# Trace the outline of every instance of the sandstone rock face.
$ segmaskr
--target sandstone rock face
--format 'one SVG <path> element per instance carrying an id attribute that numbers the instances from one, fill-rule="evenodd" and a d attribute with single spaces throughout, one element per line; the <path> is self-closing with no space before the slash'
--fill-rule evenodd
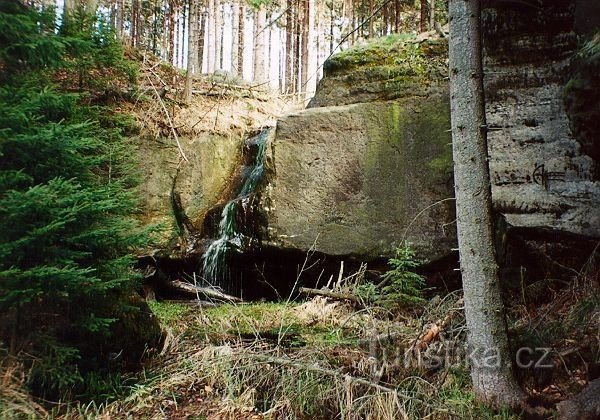
<path id="1" fill-rule="evenodd" d="M 486 115 L 490 129 L 488 134 L 493 200 L 496 209 L 505 216 L 509 224 L 519 227 L 543 228 L 595 237 L 600 237 L 600 178 L 598 174 L 599 161 L 594 161 L 589 149 L 581 146 L 588 140 L 575 138 L 570 127 L 570 121 L 564 106 L 564 88 L 570 76 L 572 59 L 576 51 L 576 38 L 573 31 L 575 19 L 575 2 L 559 0 L 545 0 L 543 7 L 531 7 L 524 3 L 520 5 L 491 0 L 484 3 L 483 16 L 485 62 Z"/>
<path id="2" fill-rule="evenodd" d="M 198 135 L 194 138 L 181 138 L 180 142 L 184 145 L 189 163 L 178 165 L 180 154 L 173 140 L 143 138 L 138 140 L 140 169 L 144 174 L 144 178 L 139 188 L 143 200 L 141 204 L 148 222 L 166 222 L 168 226 L 174 225 L 172 192 L 179 197 L 182 213 L 187 216 L 195 227 L 201 226 L 205 213 L 221 199 L 228 187 L 229 182 L 239 165 L 241 145 L 243 141 L 242 133 L 237 135 L 226 136 L 209 134 Z"/>
<path id="3" fill-rule="evenodd" d="M 316 251 L 335 256 L 353 256 L 363 260 L 392 256 L 396 245 L 408 240 L 424 259 L 434 260 L 448 254 L 455 244 L 453 189 L 452 184 L 449 110 L 447 92 L 440 91 L 426 100 L 406 99 L 389 102 L 374 102 L 309 109 L 280 119 L 271 142 L 271 163 L 274 173 L 263 197 L 267 207 L 270 245 L 306 251 L 314 245 Z"/>

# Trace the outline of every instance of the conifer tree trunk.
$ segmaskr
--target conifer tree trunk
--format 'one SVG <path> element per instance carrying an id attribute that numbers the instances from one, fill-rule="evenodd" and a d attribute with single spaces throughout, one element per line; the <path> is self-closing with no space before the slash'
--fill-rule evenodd
<path id="1" fill-rule="evenodd" d="M 215 37 L 216 39 L 215 20 L 215 0 L 208 0 L 207 33 L 208 31 L 207 50 L 207 71 L 209 74 L 214 73 L 215 69 L 216 49 L 215 51 L 216 46 Z"/>
<path id="2" fill-rule="evenodd" d="M 420 21 L 419 28 L 420 32 L 426 32 L 427 30 L 427 4 L 428 0 L 420 0 Z"/>
<path id="3" fill-rule="evenodd" d="M 400 33 L 401 15 L 401 0 L 395 0 L 394 5 L 394 32 L 396 33 Z"/>
<path id="4" fill-rule="evenodd" d="M 265 66 L 267 50 L 266 49 L 266 8 L 262 3 L 255 13 L 256 25 L 255 24 L 256 31 L 254 37 L 255 46 L 254 51 L 254 81 L 258 83 L 264 83 L 267 79 L 265 72 Z"/>
<path id="5" fill-rule="evenodd" d="M 187 68 L 184 92 L 184 97 L 187 104 L 191 104 L 192 94 L 193 77 L 196 72 L 197 57 L 198 49 L 197 43 L 198 29 L 198 7 L 197 0 L 189 0 L 189 16 L 188 45 Z"/>
<path id="6" fill-rule="evenodd" d="M 124 0 L 116 0 L 116 11 L 115 28 L 117 35 L 119 39 L 123 39 L 124 31 L 124 14 L 125 4 Z"/>
<path id="7" fill-rule="evenodd" d="M 219 70 L 222 69 L 222 50 L 223 28 L 223 22 L 221 6 L 221 0 L 215 0 L 215 9 L 214 13 L 215 19 L 215 70 Z"/>
<path id="8" fill-rule="evenodd" d="M 294 27 L 294 0 L 287 0 L 286 25 L 286 42 L 285 46 L 286 54 L 286 64 L 285 79 L 286 77 L 285 88 L 287 93 L 293 93 L 294 91 L 293 87 L 294 81 Z"/>
<path id="9" fill-rule="evenodd" d="M 458 238 L 468 334 L 468 352 L 474 391 L 479 400 L 495 406 L 515 406 L 520 402 L 522 394 L 513 377 L 505 319 L 495 256 L 492 223 L 491 191 L 489 173 L 484 104 L 480 23 L 480 0 L 450 0 L 450 28 L 449 57 L 452 131 Z"/>
<path id="10" fill-rule="evenodd" d="M 302 93 L 306 92 L 307 87 L 308 73 L 308 65 L 309 47 L 308 43 L 310 30 L 309 23 L 309 0 L 302 0 L 301 4 L 302 6 L 301 13 L 302 11 L 302 20 L 301 43 L 301 64 L 300 62 L 301 69 L 300 88 L 300 92 Z"/>
<path id="11" fill-rule="evenodd" d="M 306 81 L 306 91 L 310 96 L 315 92 L 317 79 L 316 74 L 317 70 L 318 50 L 315 33 L 316 27 L 316 15 L 315 0 L 308 0 L 308 50 L 307 67 L 308 77 Z"/>
<path id="12" fill-rule="evenodd" d="M 197 60 L 196 69 L 197 73 L 202 73 L 204 66 L 204 53 L 205 49 L 206 27 L 206 16 L 207 14 L 204 6 L 200 7 L 199 5 L 199 14 L 198 18 L 199 20 L 199 28 L 197 44 Z"/>
<path id="13" fill-rule="evenodd" d="M 232 5 L 232 41 L 231 72 L 233 75 L 237 75 L 241 73 L 239 66 L 239 49 L 240 39 L 239 35 L 240 27 L 240 4 L 239 0 L 233 0 Z"/>
<path id="14" fill-rule="evenodd" d="M 246 23 L 246 6 L 244 1 L 242 0 L 239 7 L 239 39 L 238 52 L 239 74 L 243 79 L 244 75 L 245 57 L 244 58 L 245 51 L 246 37 L 245 33 Z"/>

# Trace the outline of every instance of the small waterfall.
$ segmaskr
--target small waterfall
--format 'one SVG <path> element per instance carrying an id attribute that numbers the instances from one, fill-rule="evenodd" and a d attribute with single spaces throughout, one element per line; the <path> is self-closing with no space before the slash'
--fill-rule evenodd
<path id="1" fill-rule="evenodd" d="M 232 251 L 243 252 L 245 247 L 251 243 L 253 238 L 244 234 L 243 226 L 239 226 L 240 218 L 249 211 L 248 207 L 252 205 L 252 198 L 256 188 L 263 178 L 264 170 L 264 160 L 269 130 L 265 129 L 258 135 L 246 141 L 252 146 L 256 146 L 257 150 L 251 165 L 244 167 L 242 174 L 242 186 L 236 197 L 225 205 L 222 211 L 218 229 L 218 238 L 213 241 L 203 256 L 203 280 L 210 285 L 222 287 L 227 292 L 233 293 L 239 287 L 234 284 L 228 264 L 229 255 Z"/>

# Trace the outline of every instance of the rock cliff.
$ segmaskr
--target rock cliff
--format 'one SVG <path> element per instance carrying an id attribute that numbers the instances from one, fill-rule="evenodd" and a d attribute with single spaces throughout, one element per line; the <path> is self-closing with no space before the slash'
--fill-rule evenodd
<path id="1" fill-rule="evenodd" d="M 316 249 L 327 254 L 353 256 L 365 260 L 392 255 L 393 246 L 406 238 L 429 261 L 448 254 L 455 241 L 451 200 L 439 202 L 453 196 L 447 90 L 445 39 L 420 41 L 397 36 L 353 48 L 329 59 L 325 67 L 325 76 L 307 110 L 279 119 L 271 146 L 274 175 L 265 196 L 271 245 L 307 251 L 317 238 Z M 512 227 L 578 235 L 591 238 L 600 237 L 600 179 L 598 175 L 597 80 L 593 57 L 583 61 L 578 53 L 575 1 L 545 0 L 543 5 L 489 0 L 484 3 L 483 22 L 485 81 L 491 171 L 494 206 Z"/>

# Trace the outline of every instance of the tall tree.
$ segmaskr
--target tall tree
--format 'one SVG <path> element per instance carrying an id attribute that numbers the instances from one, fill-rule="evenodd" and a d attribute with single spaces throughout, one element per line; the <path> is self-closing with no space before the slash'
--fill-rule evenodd
<path id="1" fill-rule="evenodd" d="M 474 391 L 479 400 L 495 406 L 507 405 L 515 406 L 522 400 L 522 394 L 513 377 L 503 302 L 501 296 L 493 238 L 491 192 L 489 173 L 484 102 L 479 0 L 449 0 L 450 20 L 449 63 L 453 149 L 458 237 L 465 306 L 465 313 L 468 331 L 469 358 Z"/>
<path id="2" fill-rule="evenodd" d="M 309 10 L 309 0 L 301 0 L 301 4 L 302 20 L 301 24 L 302 28 L 301 35 L 301 52 L 300 73 L 301 77 L 300 82 L 300 91 L 305 92 L 306 90 L 308 75 L 309 43 L 308 45 L 310 29 Z"/>
<path id="3" fill-rule="evenodd" d="M 287 0 L 286 22 L 286 26 L 285 30 L 286 34 L 286 41 L 285 45 L 286 55 L 286 64 L 285 77 L 286 79 L 285 86 L 287 93 L 292 93 L 295 91 L 293 87 L 294 85 L 294 74 L 295 76 L 294 67 L 294 29 L 295 25 L 294 12 L 294 8 L 295 0 Z"/>
<path id="4" fill-rule="evenodd" d="M 420 17 L 419 28 L 420 32 L 424 32 L 427 31 L 427 4 L 428 0 L 420 0 Z"/>
<path id="5" fill-rule="evenodd" d="M 237 75 L 241 73 L 239 66 L 239 51 L 240 39 L 239 35 L 240 29 L 240 4 L 239 0 L 233 0 L 232 5 L 232 41 L 231 64 L 231 70 L 232 74 Z"/>
<path id="6" fill-rule="evenodd" d="M 238 59 L 239 75 L 243 78 L 244 74 L 245 58 L 244 56 L 245 52 L 246 37 L 245 35 L 246 13 L 246 8 L 245 1 L 241 1 L 239 8 L 239 30 L 238 37 L 239 35 L 238 50 Z"/>
<path id="7" fill-rule="evenodd" d="M 215 0 L 215 9 L 214 13 L 215 19 L 215 36 L 214 40 L 215 44 L 215 70 L 219 70 L 223 68 L 222 61 L 222 50 L 223 28 L 223 21 L 221 4 L 221 0 Z"/>
<path id="8" fill-rule="evenodd" d="M 215 0 L 208 0 L 207 33 L 208 31 L 207 50 L 207 73 L 214 73 L 215 69 L 216 49 L 216 44 L 215 40 L 216 36 L 215 17 Z"/>
<path id="9" fill-rule="evenodd" d="M 266 69 L 266 58 L 267 53 L 266 42 L 266 8 L 264 4 L 260 4 L 259 8 L 255 12 L 255 20 L 256 18 L 254 41 L 254 81 L 261 83 L 265 82 L 267 80 Z"/>
<path id="10" fill-rule="evenodd" d="M 185 101 L 187 104 L 191 103 L 192 95 L 192 89 L 193 77 L 196 72 L 198 48 L 198 28 L 199 24 L 198 19 L 199 15 L 198 10 L 198 0 L 189 0 L 189 19 L 188 42 L 187 70 L 185 84 L 184 95 Z"/>

